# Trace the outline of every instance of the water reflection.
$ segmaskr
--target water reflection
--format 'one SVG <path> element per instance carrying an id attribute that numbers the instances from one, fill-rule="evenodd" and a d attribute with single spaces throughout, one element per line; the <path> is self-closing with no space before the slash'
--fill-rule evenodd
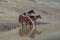
<path id="1" fill-rule="evenodd" d="M 36 34 L 40 35 L 41 33 L 41 31 L 36 29 L 36 27 L 30 35 L 28 34 L 31 32 L 32 28 L 31 26 L 29 27 L 25 30 L 21 29 L 19 29 L 19 34 L 21 37 L 26 36 L 31 37 L 29 38 L 34 38 Z"/>

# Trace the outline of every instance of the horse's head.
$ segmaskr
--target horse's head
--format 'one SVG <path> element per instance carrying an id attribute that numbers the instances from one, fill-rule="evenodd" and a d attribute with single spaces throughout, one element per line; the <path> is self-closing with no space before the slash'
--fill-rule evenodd
<path id="1" fill-rule="evenodd" d="M 36 17 L 41 19 L 41 17 L 42 16 L 38 15 Z"/>
<path id="2" fill-rule="evenodd" d="M 35 14 L 34 10 L 31 10 L 32 13 Z"/>

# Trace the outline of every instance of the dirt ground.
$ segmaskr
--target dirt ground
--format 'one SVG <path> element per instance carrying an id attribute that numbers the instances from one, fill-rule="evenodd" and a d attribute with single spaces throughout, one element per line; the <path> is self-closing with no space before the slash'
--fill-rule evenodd
<path id="1" fill-rule="evenodd" d="M 0 40 L 45 40 L 56 39 L 54 38 L 59 39 L 60 37 L 60 9 L 58 7 L 54 7 L 49 5 L 34 3 L 29 1 L 20 0 L 20 2 L 19 2 L 16 4 L 15 2 L 15 1 L 10 2 L 12 1 L 10 1 L 6 3 L 0 3 L 1 6 L 0 7 L 1 11 L 0 9 L 1 12 L 0 13 Z M 19 35 L 19 26 L 18 19 L 19 15 L 26 11 L 32 9 L 30 8 L 34 9 L 36 14 L 34 15 L 36 15 L 40 14 L 42 18 L 37 20 L 36 25 L 37 29 L 42 32 L 41 33 L 40 35 L 35 34 L 34 38 L 31 38 L 27 36 L 23 36 L 23 37 Z M 41 8 L 45 11 L 43 11 L 38 8 Z M 15 4 L 17 5 L 15 8 Z M 22 6 L 22 4 L 23 4 L 23 5 Z M 27 5 L 28 5 L 28 6 L 27 7 Z M 22 34 L 22 33 L 21 32 L 21 34 Z M 24 34 L 24 33 L 23 32 L 23 34 Z"/>

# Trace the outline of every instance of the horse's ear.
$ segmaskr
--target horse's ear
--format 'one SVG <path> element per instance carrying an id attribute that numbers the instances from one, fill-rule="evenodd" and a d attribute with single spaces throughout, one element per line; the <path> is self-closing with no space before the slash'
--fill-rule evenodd
<path id="1" fill-rule="evenodd" d="M 32 13 L 35 14 L 35 12 Z"/>
<path id="2" fill-rule="evenodd" d="M 26 13 L 23 13 L 23 15 L 26 15 Z"/>

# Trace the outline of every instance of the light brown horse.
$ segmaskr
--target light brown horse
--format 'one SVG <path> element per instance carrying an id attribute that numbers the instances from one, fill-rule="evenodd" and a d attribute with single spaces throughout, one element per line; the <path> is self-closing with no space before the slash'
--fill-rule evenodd
<path id="1" fill-rule="evenodd" d="M 30 19 L 26 16 L 24 16 L 20 15 L 19 18 L 19 24 L 22 24 L 22 30 L 24 28 L 23 26 L 23 22 L 24 23 L 28 24 L 26 25 L 30 24 L 28 25 L 33 25 L 33 27 L 29 35 L 32 33 L 35 28 L 35 26 L 31 21 L 32 19 L 32 21 L 36 22 L 37 19 L 42 17 L 40 15 L 34 16 L 30 16 L 31 20 Z"/>

